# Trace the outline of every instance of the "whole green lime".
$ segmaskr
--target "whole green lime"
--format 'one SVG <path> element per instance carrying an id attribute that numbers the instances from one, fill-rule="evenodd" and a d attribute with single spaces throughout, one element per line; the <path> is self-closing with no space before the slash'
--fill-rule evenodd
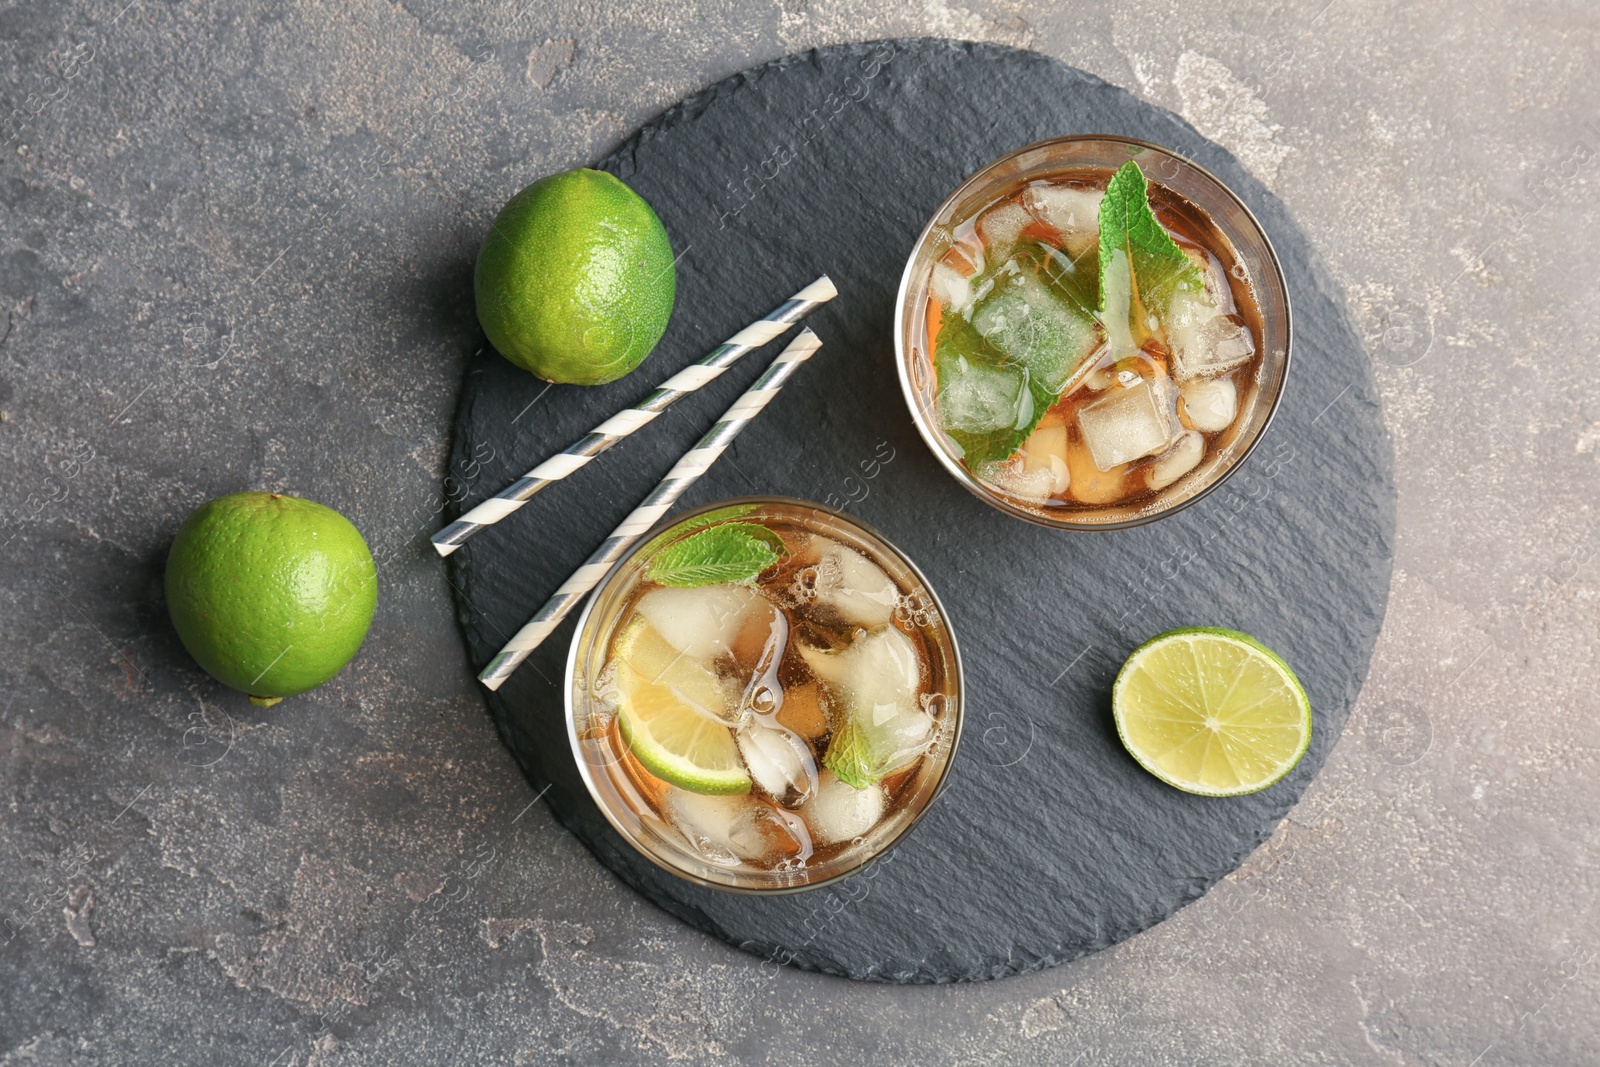
<path id="1" fill-rule="evenodd" d="M 337 511 L 305 499 L 265 492 L 243 492 L 216 498 L 198 507 L 180 528 L 168 556 L 164 585 L 170 617 L 185 647 L 205 671 L 224 684 L 250 695 L 251 702 L 264 706 L 316 687 L 335 675 L 356 654 L 368 630 L 378 601 L 375 565 L 367 545 L 356 527 Z"/>
<path id="2" fill-rule="evenodd" d="M 606 172 L 576 168 L 541 179 L 515 195 L 500 212 L 481 246 L 475 272 L 476 314 L 491 343 L 506 358 L 543 379 L 560 383 L 590 385 L 616 380 L 636 367 L 655 347 L 667 325 L 675 298 L 675 262 L 667 234 L 651 207 L 623 182 Z"/>

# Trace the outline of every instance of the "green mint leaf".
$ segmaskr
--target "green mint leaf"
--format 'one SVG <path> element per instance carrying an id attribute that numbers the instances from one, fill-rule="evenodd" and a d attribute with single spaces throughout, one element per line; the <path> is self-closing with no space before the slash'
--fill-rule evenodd
<path id="1" fill-rule="evenodd" d="M 939 385 L 938 410 L 943 431 L 957 444 L 969 466 L 1006 459 L 1015 453 L 1056 397 L 1024 368 L 995 349 L 966 318 L 946 312 L 935 343 L 935 371 Z"/>
<path id="2" fill-rule="evenodd" d="M 737 522 L 726 524 L 723 528 L 736 529 L 767 544 L 780 556 L 787 555 L 788 550 L 780 535 L 766 526 L 751 522 Z"/>
<path id="3" fill-rule="evenodd" d="M 755 503 L 746 503 L 716 508 L 684 521 L 671 528 L 668 532 L 673 535 L 685 533 L 736 518 L 740 518 L 755 511 L 760 505 Z"/>
<path id="4" fill-rule="evenodd" d="M 1204 280 L 1199 270 L 1158 222 L 1148 200 L 1148 182 L 1136 162 L 1129 160 L 1115 173 L 1108 185 L 1099 209 L 1099 249 L 1101 317 L 1116 357 L 1131 355 L 1138 347 L 1135 337 L 1144 333 L 1143 319 L 1149 312 L 1163 318 L 1174 294 L 1180 290 L 1204 293 Z"/>
<path id="5" fill-rule="evenodd" d="M 774 532 L 750 523 L 730 523 L 700 530 L 662 549 L 650 563 L 645 577 L 657 584 L 682 588 L 750 581 L 780 558 L 770 539 L 778 537 Z M 753 534 L 751 530 L 761 530 L 761 535 Z"/>
<path id="6" fill-rule="evenodd" d="M 874 784 L 881 778 L 881 774 L 874 774 L 873 763 L 869 756 L 868 746 L 864 733 L 853 716 L 847 716 L 842 724 L 835 732 L 823 757 L 823 765 L 841 781 L 855 789 L 863 789 Z"/>

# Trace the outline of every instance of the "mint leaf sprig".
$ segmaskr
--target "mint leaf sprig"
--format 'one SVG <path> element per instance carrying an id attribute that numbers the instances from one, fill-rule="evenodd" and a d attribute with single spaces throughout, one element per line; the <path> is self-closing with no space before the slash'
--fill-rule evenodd
<path id="1" fill-rule="evenodd" d="M 682 588 L 694 588 L 708 585 L 747 582 L 778 561 L 786 550 L 781 537 L 769 528 L 751 522 L 729 522 L 699 530 L 662 549 L 651 561 L 646 572 L 647 579 L 660 585 Z"/>
<path id="2" fill-rule="evenodd" d="M 823 765 L 842 782 L 856 789 L 864 789 L 875 784 L 882 778 L 882 774 L 874 765 L 864 733 L 853 715 L 848 715 L 835 733 L 823 758 Z"/>
<path id="3" fill-rule="evenodd" d="M 1112 176 L 1099 209 L 1100 316 L 1117 359 L 1124 358 L 1137 352 L 1136 334 L 1142 333 L 1145 315 L 1152 312 L 1163 319 L 1175 293 L 1184 291 L 1204 293 L 1204 279 L 1198 269 L 1157 220 L 1148 199 L 1148 182 L 1136 162 L 1129 160 Z"/>

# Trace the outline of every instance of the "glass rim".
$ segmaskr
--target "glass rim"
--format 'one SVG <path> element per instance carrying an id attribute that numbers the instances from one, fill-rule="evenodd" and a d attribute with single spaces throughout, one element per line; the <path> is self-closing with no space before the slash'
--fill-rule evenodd
<path id="1" fill-rule="evenodd" d="M 1257 216 L 1232 188 L 1207 168 L 1175 150 L 1148 141 L 1114 134 L 1073 134 L 1035 141 L 1001 155 L 970 174 L 939 204 L 912 244 L 895 298 L 894 348 L 897 374 L 916 429 L 942 466 L 968 491 L 1001 512 L 1049 529 L 1079 531 L 1115 531 L 1142 526 L 1178 513 L 1213 492 L 1246 462 L 1269 431 L 1285 391 L 1293 359 L 1293 309 L 1288 283 L 1275 247 Z M 903 326 L 907 300 L 919 252 L 926 245 L 942 214 L 995 169 L 1024 154 L 1061 145 L 1087 142 L 1127 145 L 1169 157 L 1192 169 L 1231 200 L 1260 240 L 1278 290 L 1282 295 L 1284 341 L 1279 382 L 1258 428 L 1234 460 L 1205 486 L 1167 507 L 1114 522 L 1085 522 L 1042 514 L 1022 507 L 982 483 L 954 457 L 924 411 L 909 375 Z"/>
<path id="2" fill-rule="evenodd" d="M 898 546 L 870 524 L 839 509 L 801 498 L 773 494 L 735 497 L 714 501 L 673 516 L 665 516 L 644 534 L 612 565 L 588 596 L 579 615 L 566 658 L 563 699 L 565 726 L 572 754 L 588 794 L 608 822 L 636 853 L 677 878 L 706 888 L 749 896 L 786 896 L 834 885 L 874 865 L 906 839 L 946 788 L 958 752 L 965 715 L 966 689 L 959 645 L 947 611 L 924 572 Z M 709 511 L 743 504 L 777 504 L 822 512 L 866 534 L 887 549 L 919 581 L 940 618 L 939 627 L 950 650 L 956 705 L 947 755 L 928 796 L 894 837 L 873 854 L 830 877 L 801 885 L 769 886 L 736 886 L 704 878 L 677 867 L 643 845 L 602 800 L 578 735 L 573 695 L 580 645 L 601 596 L 624 567 L 639 551 L 666 530 Z"/>

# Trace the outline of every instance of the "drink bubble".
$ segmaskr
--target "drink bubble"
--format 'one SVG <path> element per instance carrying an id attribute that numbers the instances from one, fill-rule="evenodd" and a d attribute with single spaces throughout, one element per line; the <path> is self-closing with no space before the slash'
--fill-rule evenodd
<path id="1" fill-rule="evenodd" d="M 801 569 L 796 574 L 790 586 L 789 592 L 799 603 L 804 604 L 811 603 L 817 596 L 818 570 L 816 566 L 812 565 Z"/>
<path id="2" fill-rule="evenodd" d="M 924 628 L 936 625 L 939 620 L 938 612 L 917 593 L 907 593 L 898 598 L 894 611 L 894 619 L 904 626 Z"/>

